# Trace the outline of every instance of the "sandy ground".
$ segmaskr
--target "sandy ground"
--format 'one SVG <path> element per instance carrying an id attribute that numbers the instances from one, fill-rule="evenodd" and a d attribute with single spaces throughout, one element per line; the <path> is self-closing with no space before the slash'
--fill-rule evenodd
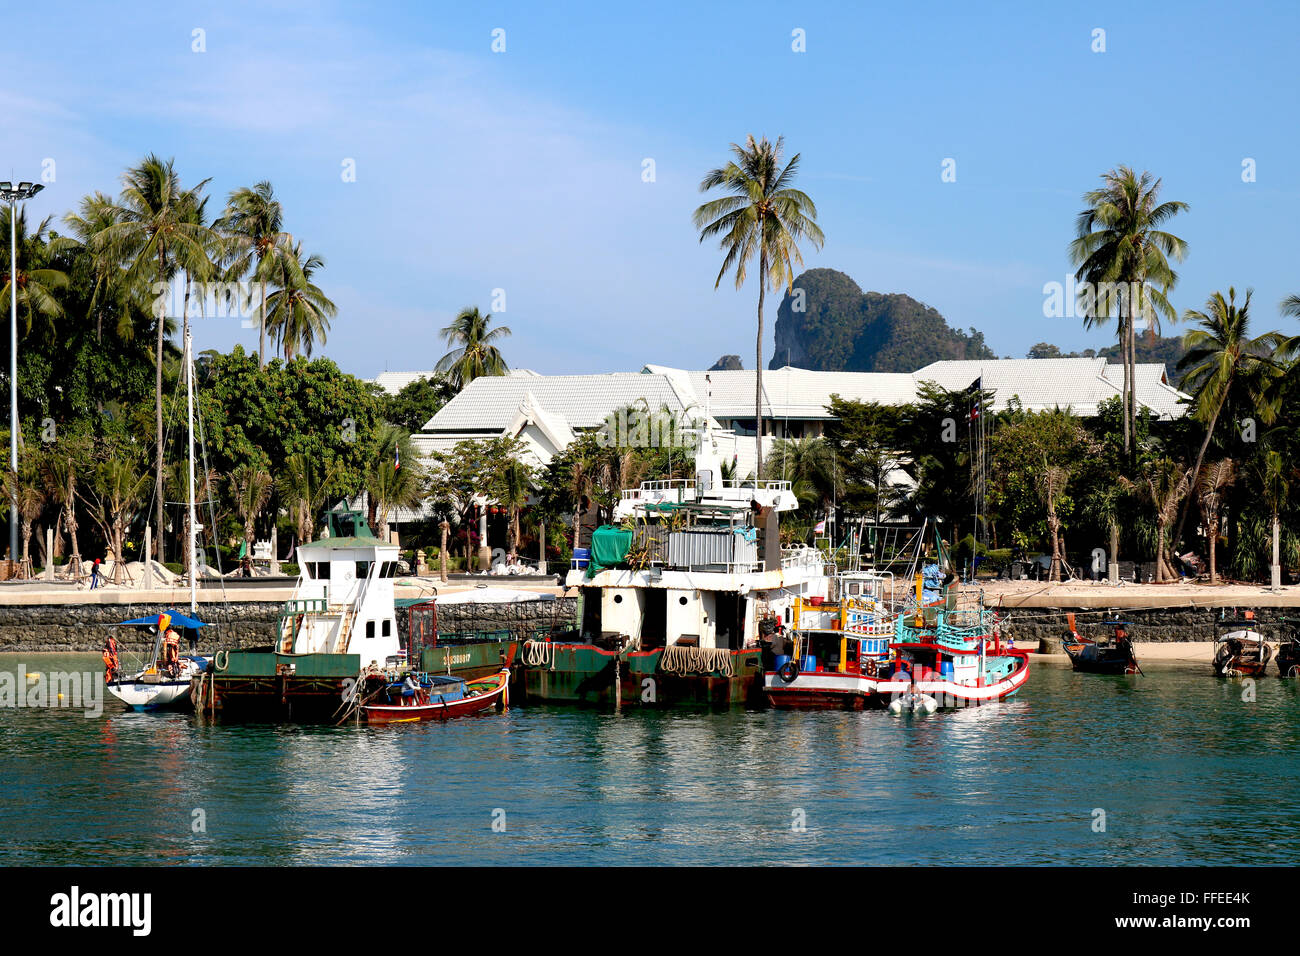
<path id="1" fill-rule="evenodd" d="M 1209 664 L 1213 658 L 1213 642 L 1205 641 L 1199 642 L 1134 642 L 1134 650 L 1139 662 L 1188 662 Z M 1031 653 L 1031 658 L 1068 663 L 1069 659 L 1067 654 L 1047 654 Z M 1023 649 L 1024 645 L 1020 643 L 1018 647 Z"/>

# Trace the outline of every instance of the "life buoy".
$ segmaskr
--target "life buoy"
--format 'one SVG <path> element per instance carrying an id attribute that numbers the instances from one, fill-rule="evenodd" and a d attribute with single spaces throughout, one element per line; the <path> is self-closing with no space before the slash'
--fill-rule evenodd
<path id="1" fill-rule="evenodd" d="M 799 672 L 797 662 L 790 660 L 781 665 L 777 672 L 779 677 L 787 684 L 794 682 L 797 677 Z"/>

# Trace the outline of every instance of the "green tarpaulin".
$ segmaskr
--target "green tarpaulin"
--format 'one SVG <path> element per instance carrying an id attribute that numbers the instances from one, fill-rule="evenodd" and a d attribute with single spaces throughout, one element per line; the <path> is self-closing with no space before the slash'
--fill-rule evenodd
<path id="1" fill-rule="evenodd" d="M 590 549 L 590 559 L 586 577 L 592 576 L 605 568 L 616 566 L 624 562 L 633 542 L 633 531 L 607 525 L 599 527 L 593 532 Z"/>

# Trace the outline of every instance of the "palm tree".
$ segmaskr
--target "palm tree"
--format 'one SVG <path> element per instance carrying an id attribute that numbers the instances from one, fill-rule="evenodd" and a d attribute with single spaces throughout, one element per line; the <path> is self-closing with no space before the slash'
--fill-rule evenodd
<path id="1" fill-rule="evenodd" d="M 1256 468 L 1261 491 L 1271 514 L 1272 542 L 1271 587 L 1277 590 L 1281 585 L 1280 546 L 1280 512 L 1287 500 L 1289 492 L 1289 472 L 1281 454 L 1275 450 L 1267 450 Z"/>
<path id="2" fill-rule="evenodd" d="M 450 325 L 440 332 L 450 349 L 437 363 L 435 370 L 444 375 L 457 393 L 476 377 L 504 375 L 510 370 L 494 342 L 512 334 L 508 326 L 498 326 L 489 330 L 491 314 L 480 314 L 478 307 L 468 307 L 461 310 Z"/>
<path id="3" fill-rule="evenodd" d="M 70 548 L 68 570 L 71 581 L 78 580 L 80 573 L 80 558 L 77 531 L 76 504 L 78 480 L 78 466 L 73 456 L 66 454 L 47 455 L 42 462 L 44 485 L 50 501 L 60 509 L 62 526 L 69 536 Z M 56 521 L 56 540 L 60 537 Z"/>
<path id="4" fill-rule="evenodd" d="M 103 324 L 106 306 L 111 303 L 119 304 L 117 332 L 120 339 L 129 340 L 134 336 L 134 326 L 130 321 L 129 309 L 121 307 L 125 289 L 122 280 L 122 272 L 126 264 L 122 259 L 113 257 L 106 252 L 98 255 L 91 252 L 89 246 L 94 237 L 105 229 L 120 222 L 119 211 L 112 198 L 99 191 L 82 197 L 78 212 L 68 212 L 62 220 L 72 235 L 60 236 L 51 242 L 51 251 L 57 253 L 67 251 L 84 254 L 89 262 L 92 275 L 92 288 L 88 311 L 95 318 L 96 342 L 102 342 Z"/>
<path id="5" fill-rule="evenodd" d="M 58 294 L 69 287 L 68 275 L 58 269 L 49 267 L 37 260 L 46 241 L 50 218 L 42 220 L 34 233 L 28 234 L 25 212 L 19 211 L 13 225 L 16 234 L 17 268 L 17 297 L 19 313 L 24 319 L 24 335 L 31 333 L 34 318 L 45 320 L 47 333 L 52 335 L 56 333 L 55 321 L 63 317 L 64 311 Z M 0 267 L 3 271 L 4 281 L 0 289 L 0 297 L 7 308 L 11 300 L 11 283 L 14 277 L 10 275 L 11 254 L 9 246 L 10 232 L 10 217 L 14 215 L 13 206 L 0 208 L 0 255 L 4 256 Z"/>
<path id="6" fill-rule="evenodd" d="M 8 499 L 17 504 L 22 549 L 20 566 L 24 577 L 31 577 L 30 542 L 34 523 L 44 511 L 47 501 L 47 493 L 41 478 L 39 461 L 29 454 L 20 461 L 18 471 L 7 471 Z M 51 560 L 53 555 L 46 555 L 46 561 Z"/>
<path id="7" fill-rule="evenodd" d="M 276 486 L 279 497 L 293 515 L 298 544 L 310 542 L 314 539 L 315 515 L 323 508 L 326 497 L 339 472 L 338 465 L 327 462 L 322 473 L 316 469 L 307 455 L 299 453 L 287 457 Z"/>
<path id="8" fill-rule="evenodd" d="M 78 484 L 78 493 L 98 525 L 111 551 L 114 563 L 113 582 L 120 585 L 123 580 L 123 559 L 125 534 L 140 507 L 148 481 L 148 475 L 139 469 L 140 463 L 129 455 L 117 455 L 96 465 L 90 473 L 90 481 Z"/>
<path id="9" fill-rule="evenodd" d="M 1156 514 L 1156 581 L 1161 582 L 1175 578 L 1170 557 L 1171 540 L 1168 535 L 1168 530 L 1174 519 L 1183 498 L 1191 488 L 1191 473 L 1182 466 L 1167 457 L 1147 462 L 1138 480 L 1134 482 L 1122 477 L 1120 481 L 1124 487 L 1135 490 L 1154 507 Z"/>
<path id="10" fill-rule="evenodd" d="M 1217 583 L 1217 547 L 1225 490 L 1234 483 L 1236 477 L 1234 461 L 1228 457 L 1199 468 L 1196 473 L 1195 492 L 1206 534 L 1211 584 Z"/>
<path id="11" fill-rule="evenodd" d="M 258 464 L 245 463 L 237 467 L 230 476 L 231 491 L 238 514 L 243 523 L 244 531 L 245 551 L 250 557 L 255 543 L 255 524 L 270 499 L 273 483 L 270 473 Z"/>
<path id="12" fill-rule="evenodd" d="M 422 502 L 424 495 L 423 473 L 417 462 L 415 450 L 408 433 L 396 426 L 384 424 L 379 427 L 366 475 L 365 484 L 373 517 L 372 525 L 381 539 L 387 540 L 388 517 L 392 509 L 400 507 L 416 507 Z"/>
<path id="13" fill-rule="evenodd" d="M 155 547 L 159 561 L 164 560 L 164 436 L 162 414 L 162 378 L 167 322 L 160 285 L 171 280 L 176 270 L 203 271 L 208 261 L 207 250 L 212 241 L 212 230 L 194 221 L 194 203 L 209 179 L 188 191 L 183 190 L 172 160 L 163 161 L 153 153 L 123 175 L 123 188 L 118 205 L 104 212 L 112 221 L 93 236 L 88 246 L 93 254 L 130 262 L 125 279 L 135 285 L 143 285 L 150 276 L 154 279 L 153 291 L 156 298 L 155 405 L 156 444 L 155 473 Z"/>
<path id="14" fill-rule="evenodd" d="M 837 491 L 834 470 L 834 462 L 830 447 L 821 438 L 801 438 L 797 439 L 781 439 L 774 443 L 772 454 L 767 461 L 768 478 L 787 479 L 792 482 L 792 488 L 801 505 L 822 509 L 828 509 Z"/>
<path id="15" fill-rule="evenodd" d="M 1199 474 L 1221 413 L 1235 392 L 1244 390 L 1253 409 L 1265 424 L 1271 424 L 1277 413 L 1269 399 L 1269 386 L 1280 369 L 1271 354 L 1285 348 L 1283 337 L 1275 331 L 1253 339 L 1249 337 L 1249 311 L 1253 290 L 1248 290 L 1240 307 L 1235 302 L 1235 289 L 1230 286 L 1227 300 L 1217 291 L 1208 299 L 1206 312 L 1187 310 L 1183 318 L 1201 326 L 1191 330 L 1182 337 L 1186 352 L 1176 367 L 1185 371 L 1179 386 L 1195 395 L 1191 416 L 1206 426 L 1206 432 L 1191 473 Z M 1171 545 L 1180 539 L 1188 508 L 1184 505 L 1179 514 Z"/>
<path id="16" fill-rule="evenodd" d="M 330 321 L 337 313 L 337 307 L 311 280 L 315 272 L 324 265 L 324 258 L 314 254 L 304 259 L 301 242 L 281 260 L 275 271 L 276 290 L 267 297 L 266 304 L 268 310 L 266 319 L 274 343 L 279 345 L 286 361 L 300 353 L 310 358 L 315 342 L 324 343 Z"/>
<path id="17" fill-rule="evenodd" d="M 1169 265 L 1168 256 L 1180 262 L 1186 254 L 1187 242 L 1160 228 L 1175 215 L 1188 209 L 1186 202 L 1158 202 L 1162 182 L 1144 171 L 1140 176 L 1127 166 L 1120 166 L 1102 175 L 1103 187 L 1084 194 L 1085 209 L 1076 216 L 1077 237 L 1069 246 L 1071 261 L 1078 266 L 1075 279 L 1088 282 L 1096 297 L 1083 318 L 1086 328 L 1107 321 L 1113 311 L 1117 314 L 1119 339 L 1124 361 L 1124 449 L 1129 453 L 1136 423 L 1135 370 L 1135 325 L 1140 312 L 1154 324 L 1161 314 L 1172 320 L 1177 316 L 1166 295 L 1177 283 L 1177 275 Z"/>
<path id="18" fill-rule="evenodd" d="M 519 460 L 513 458 L 504 464 L 500 476 L 500 487 L 496 496 L 498 501 L 508 509 L 511 541 L 510 558 L 512 564 L 517 558 L 520 535 L 520 510 L 527 504 L 534 476 L 531 468 Z"/>
<path id="19" fill-rule="evenodd" d="M 277 270 L 289 270 L 291 287 L 301 280 L 294 273 L 297 261 L 291 248 L 292 237 L 283 230 L 283 210 L 280 201 L 275 198 L 272 185 L 266 180 L 251 187 L 240 187 L 229 194 L 225 212 L 215 226 L 225 237 L 231 262 L 226 273 L 228 279 L 238 279 L 250 272 L 260 287 L 259 335 L 259 368 L 264 365 L 267 324 L 267 283 L 276 276 Z"/>
<path id="20" fill-rule="evenodd" d="M 733 160 L 707 173 L 699 185 L 702 193 L 721 186 L 730 194 L 701 204 L 693 213 L 693 223 L 700 233 L 700 241 L 720 236 L 720 245 L 726 254 L 715 283 L 715 291 L 728 271 L 735 268 L 735 286 L 738 291 L 744 284 L 749 264 L 757 251 L 759 259 L 759 297 L 757 315 L 755 414 L 757 456 L 755 475 L 762 475 L 762 420 L 763 314 L 766 289 L 792 288 L 795 264 L 803 265 L 797 241 L 805 237 L 820 250 L 825 238 L 816 221 L 816 207 L 810 197 L 792 186 L 801 156 L 796 153 L 782 170 L 783 136 L 773 144 L 765 137 L 758 141 L 749 135 L 744 146 L 732 142 Z"/>

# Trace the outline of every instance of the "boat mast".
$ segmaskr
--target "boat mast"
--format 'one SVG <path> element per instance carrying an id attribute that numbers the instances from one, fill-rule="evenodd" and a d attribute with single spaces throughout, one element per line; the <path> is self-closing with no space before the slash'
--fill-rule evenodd
<path id="1" fill-rule="evenodd" d="M 188 439 L 188 514 L 189 528 L 188 543 L 190 598 L 191 616 L 196 616 L 197 607 L 196 592 L 196 580 L 197 570 L 195 542 L 197 533 L 195 507 L 194 438 L 194 411 L 192 346 L 191 333 L 187 325 L 185 332 L 184 352 L 187 394 Z"/>

